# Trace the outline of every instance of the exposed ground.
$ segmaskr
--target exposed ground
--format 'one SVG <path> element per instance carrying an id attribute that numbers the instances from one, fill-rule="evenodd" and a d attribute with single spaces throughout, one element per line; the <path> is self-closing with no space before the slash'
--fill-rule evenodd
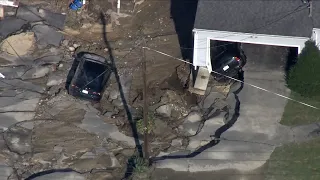
<path id="1" fill-rule="evenodd" d="M 175 32 L 174 24 L 170 18 L 170 1 L 123 1 L 121 14 L 116 14 L 113 1 L 91 0 L 86 8 L 77 12 L 68 11 L 68 1 L 22 0 L 28 7 L 21 5 L 17 12 L 14 8 L 6 9 L 8 19 L 0 21 L 0 36 L 2 43 L 0 57 L 0 71 L 5 77 L 0 80 L 0 124 L 2 135 L 1 143 L 0 178 L 13 180 L 18 179 L 87 179 L 91 180 L 108 179 L 120 179 L 127 175 L 127 179 L 201 179 L 263 179 L 268 167 L 265 163 L 270 157 L 277 159 L 277 155 L 271 155 L 274 149 L 284 143 L 296 141 L 300 142 L 317 136 L 316 132 L 319 127 L 314 124 L 292 128 L 279 124 L 287 100 L 280 98 L 239 83 L 233 84 L 227 91 L 212 80 L 205 97 L 194 96 L 183 88 L 189 75 L 188 65 L 151 51 L 146 52 L 147 65 L 149 114 L 150 126 L 150 154 L 153 164 L 148 168 L 138 157 L 137 144 L 143 146 L 142 105 L 141 47 L 146 39 L 146 46 L 176 57 L 181 57 L 178 38 Z M 108 57 L 111 53 L 114 57 L 116 70 L 112 76 L 100 103 L 93 103 L 77 99 L 68 95 L 64 87 L 67 74 L 72 64 L 72 55 L 80 51 L 88 51 Z M 245 70 L 244 81 L 287 95 L 290 93 L 285 87 L 282 65 L 287 49 L 262 46 L 245 45 L 245 51 L 248 57 L 248 63 Z M 105 26 L 109 48 L 104 40 L 102 27 Z M 101 11 L 107 21 L 106 26 L 101 24 Z M 42 7 L 40 11 L 34 7 Z M 131 129 L 137 129 L 137 133 Z M 215 139 L 209 135 L 215 135 Z"/>

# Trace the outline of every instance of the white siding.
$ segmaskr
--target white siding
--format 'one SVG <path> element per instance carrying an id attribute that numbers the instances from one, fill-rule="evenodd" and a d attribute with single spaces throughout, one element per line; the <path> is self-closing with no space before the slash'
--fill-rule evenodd
<path id="1" fill-rule="evenodd" d="M 210 40 L 215 40 L 235 42 L 268 45 L 280 46 L 293 47 L 298 47 L 299 54 L 303 48 L 305 43 L 310 38 L 302 37 L 294 37 L 282 36 L 266 35 L 260 34 L 240 33 L 236 32 L 216 31 L 202 30 L 198 29 L 194 29 L 194 52 L 193 63 L 195 67 L 200 66 L 206 66 L 211 73 L 210 48 Z M 314 36 L 318 45 L 320 42 L 320 29 L 314 29 L 314 33 L 313 38 Z"/>

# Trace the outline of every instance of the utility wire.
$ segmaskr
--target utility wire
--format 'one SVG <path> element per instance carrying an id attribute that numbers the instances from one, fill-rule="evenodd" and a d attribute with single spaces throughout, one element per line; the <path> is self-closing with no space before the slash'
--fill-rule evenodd
<path id="1" fill-rule="evenodd" d="M 264 88 L 254 85 L 250 83 L 247 83 L 243 81 L 237 79 L 220 73 L 215 71 L 212 71 L 213 73 L 224 76 L 225 77 L 233 80 L 250 86 L 261 90 L 275 95 L 292 101 L 296 102 L 305 106 L 307 106 L 311 108 L 319 110 L 319 108 L 303 102 L 296 100 L 286 96 L 282 95 L 278 93 L 273 92 Z M 144 48 L 155 52 L 163 55 L 174 59 L 188 64 L 193 65 L 193 64 L 189 62 L 179 58 L 173 56 L 157 50 L 149 48 L 150 47 L 142 47 Z"/>

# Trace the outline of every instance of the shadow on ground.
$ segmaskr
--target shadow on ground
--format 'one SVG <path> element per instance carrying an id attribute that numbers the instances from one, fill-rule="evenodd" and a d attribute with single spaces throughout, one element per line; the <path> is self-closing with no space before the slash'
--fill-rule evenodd
<path id="1" fill-rule="evenodd" d="M 115 76 L 118 86 L 120 94 L 123 104 L 132 132 L 132 134 L 135 140 L 136 146 L 138 153 L 139 157 L 143 157 L 142 147 L 139 140 L 137 129 L 134 122 L 133 123 L 133 118 L 129 107 L 123 91 L 122 85 L 120 81 L 120 79 L 117 68 L 115 63 L 115 59 L 113 55 L 111 46 L 107 38 L 106 33 L 106 19 L 103 13 L 100 14 L 101 21 L 103 25 L 103 38 L 107 48 L 108 48 L 109 55 L 112 65 Z M 128 161 L 127 169 L 125 175 L 124 179 L 125 179 L 129 178 L 132 174 L 134 166 L 132 158 L 131 157 Z"/>
<path id="2" fill-rule="evenodd" d="M 296 64 L 298 56 L 298 48 L 294 47 L 289 47 L 288 50 L 287 60 L 285 68 L 286 78 L 287 81 L 287 76 L 291 68 Z"/>

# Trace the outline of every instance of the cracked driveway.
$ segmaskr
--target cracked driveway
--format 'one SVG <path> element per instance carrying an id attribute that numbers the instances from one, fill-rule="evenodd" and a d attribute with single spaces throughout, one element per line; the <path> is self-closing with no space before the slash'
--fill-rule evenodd
<path id="1" fill-rule="evenodd" d="M 156 166 L 159 170 L 168 168 L 177 171 L 191 172 L 217 171 L 234 170 L 243 174 L 251 173 L 257 169 L 262 167 L 269 158 L 274 149 L 281 144 L 305 138 L 312 131 L 317 127 L 313 125 L 303 127 L 291 128 L 279 124 L 286 104 L 287 100 L 271 93 L 265 92 L 245 84 L 238 95 L 240 103 L 240 115 L 234 124 L 227 131 L 223 132 L 218 143 L 214 143 L 210 137 L 220 128 L 224 126 L 223 117 L 223 113 L 217 116 L 207 120 L 200 133 L 190 138 L 189 144 L 185 152 L 162 152 L 167 157 L 156 162 Z M 285 86 L 284 71 L 287 49 L 282 47 L 277 47 L 245 44 L 244 49 L 248 59 L 244 71 L 244 81 L 283 95 L 288 96 L 290 92 Z M 236 101 L 233 95 L 229 95 L 226 100 L 228 104 L 232 107 Z M 190 153 L 197 151 L 202 148 L 202 152 L 195 156 L 190 156 Z M 214 98 L 207 96 L 212 100 L 205 100 L 214 102 Z M 189 158 L 183 158 L 188 156 L 182 156 L 189 154 Z M 171 180 L 170 174 L 166 175 Z M 204 175 L 203 179 L 207 179 Z"/>

